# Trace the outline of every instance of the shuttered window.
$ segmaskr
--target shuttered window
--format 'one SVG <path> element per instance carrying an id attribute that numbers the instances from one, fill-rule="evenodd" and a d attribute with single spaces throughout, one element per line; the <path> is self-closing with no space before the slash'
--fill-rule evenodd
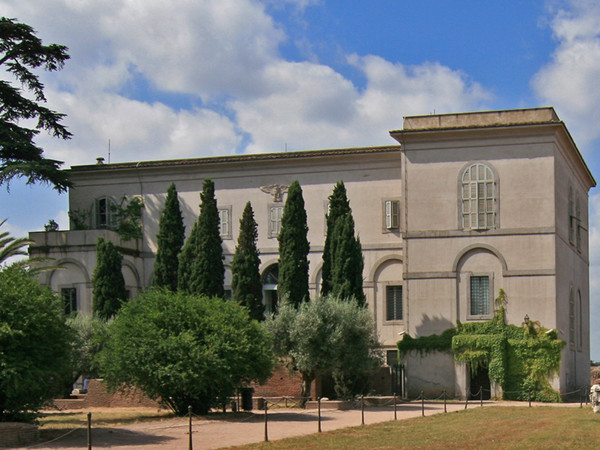
<path id="1" fill-rule="evenodd" d="M 480 163 L 475 163 L 465 169 L 462 178 L 462 227 L 468 229 L 487 229 L 495 227 L 497 198 L 496 197 L 496 185 L 492 171 L 487 165 Z"/>

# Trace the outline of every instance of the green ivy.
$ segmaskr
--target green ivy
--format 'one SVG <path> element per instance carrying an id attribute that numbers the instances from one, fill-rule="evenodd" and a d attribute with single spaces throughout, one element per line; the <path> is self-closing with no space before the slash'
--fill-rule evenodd
<path id="1" fill-rule="evenodd" d="M 483 322 L 473 322 L 464 324 L 458 321 L 456 327 L 446 330 L 440 335 L 434 335 L 412 338 L 406 335 L 398 344 L 400 358 L 410 351 L 425 353 L 436 351 L 452 352 L 456 361 L 468 363 L 474 373 L 480 368 L 487 368 L 491 379 L 502 387 L 504 399 L 521 400 L 528 400 L 531 394 L 531 401 L 560 402 L 560 394 L 552 389 L 548 378 L 557 373 L 560 367 L 561 355 L 565 342 L 558 339 L 556 330 L 548 330 L 535 320 L 521 326 L 509 325 L 505 323 L 504 293 L 501 289 L 496 304 L 497 308 L 493 319 Z"/>
<path id="2" fill-rule="evenodd" d="M 141 220 L 142 212 L 144 205 L 143 200 L 139 197 L 133 197 L 129 202 L 124 195 L 118 205 L 112 204 L 111 208 L 116 217 L 117 226 L 116 231 L 124 242 L 132 239 L 142 238 L 143 233 Z"/>

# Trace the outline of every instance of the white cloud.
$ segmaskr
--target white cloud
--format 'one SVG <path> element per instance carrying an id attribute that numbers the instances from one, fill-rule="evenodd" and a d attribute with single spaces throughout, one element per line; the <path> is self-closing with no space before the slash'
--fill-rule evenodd
<path id="1" fill-rule="evenodd" d="M 568 2 L 568 9 L 559 10 L 551 24 L 554 36 L 558 44 L 550 62 L 537 73 L 532 81 L 533 88 L 543 103 L 555 106 L 560 117 L 569 124 L 569 127 L 580 147 L 585 152 L 593 141 L 600 138 L 600 129 L 598 125 L 600 118 L 600 92 L 598 85 L 600 78 L 600 2 L 585 0 L 573 0 Z"/>
<path id="2" fill-rule="evenodd" d="M 53 148 L 52 156 L 71 165 L 84 164 L 93 164 L 98 156 L 107 157 L 109 138 L 111 142 L 111 162 L 162 159 L 170 159 L 216 155 L 232 154 L 239 146 L 241 139 L 237 133 L 233 122 L 225 116 L 208 109 L 181 110 L 177 111 L 161 103 L 147 103 L 128 99 L 118 95 L 109 93 L 91 96 L 83 101 L 76 94 L 52 93 L 52 103 L 58 110 L 66 112 L 68 116 L 65 123 L 74 135 L 72 141 L 58 142 L 48 136 L 43 136 L 38 140 L 42 147 Z"/>
<path id="3" fill-rule="evenodd" d="M 485 90 L 462 73 L 436 63 L 408 66 L 390 62 L 376 56 L 348 56 L 349 63 L 362 72 L 368 83 L 363 91 L 331 67 L 313 62 L 288 62 L 279 53 L 279 45 L 287 38 L 282 30 L 265 11 L 265 5 L 276 6 L 268 1 L 234 0 L 175 0 L 171 2 L 127 0 L 46 0 L 42 9 L 34 0 L 15 2 L 0 0 L 0 7 L 34 27 L 45 41 L 67 44 L 72 58 L 62 72 L 45 76 L 50 107 L 68 115 L 65 121 L 75 138 L 65 143 L 42 135 L 38 140 L 49 156 L 64 161 L 69 165 L 95 162 L 95 156 L 106 156 L 109 138 L 112 149 L 112 162 L 230 154 L 237 151 L 257 152 L 336 147 L 393 144 L 387 131 L 401 127 L 403 115 L 478 109 L 491 97 Z M 289 0 L 300 12 L 314 1 L 308 0 Z M 166 100 L 173 93 L 186 95 L 183 108 L 174 98 Z M 147 87 L 141 81 L 148 83 L 153 99 L 146 100 Z M 202 105 L 196 109 L 187 105 L 195 103 Z M 247 148 L 241 148 L 242 142 L 248 142 Z"/>

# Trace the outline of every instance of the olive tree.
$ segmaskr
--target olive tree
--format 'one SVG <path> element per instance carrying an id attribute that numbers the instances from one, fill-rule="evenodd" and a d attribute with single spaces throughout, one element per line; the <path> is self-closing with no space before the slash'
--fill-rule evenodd
<path id="1" fill-rule="evenodd" d="M 358 304 L 355 299 L 341 299 L 329 296 L 302 303 L 297 308 L 290 302 L 284 302 L 278 313 L 265 321 L 265 326 L 273 336 L 274 351 L 276 355 L 287 360 L 290 366 L 298 370 L 302 378 L 302 397 L 306 400 L 310 395 L 310 385 L 317 375 L 333 375 L 336 392 L 340 397 L 349 397 L 367 391 L 367 378 L 381 363 L 380 345 L 377 338 L 374 322 L 369 311 Z"/>

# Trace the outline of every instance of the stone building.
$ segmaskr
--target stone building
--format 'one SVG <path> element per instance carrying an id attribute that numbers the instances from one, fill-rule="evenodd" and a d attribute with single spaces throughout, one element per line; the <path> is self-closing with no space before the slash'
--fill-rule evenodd
<path id="1" fill-rule="evenodd" d="M 391 367 L 395 365 L 396 343 L 405 332 L 414 337 L 438 333 L 460 322 L 488 320 L 493 314 L 493 301 L 501 288 L 507 293 L 507 322 L 520 325 L 526 315 L 559 332 L 559 337 L 568 343 L 563 352 L 561 370 L 552 385 L 563 393 L 589 383 L 589 307 L 588 190 L 596 184 L 566 127 L 551 108 L 405 117 L 403 130 L 389 132 L 399 145 L 376 147 L 241 155 L 205 158 L 75 166 L 69 170 L 75 187 L 69 192 L 69 206 L 83 230 L 29 233 L 36 244 L 29 249 L 32 255 L 53 257 L 63 269 L 43 274 L 43 281 L 66 298 L 66 307 L 88 313 L 92 310 L 91 277 L 96 262 L 95 245 L 99 235 L 113 241 L 124 255 L 123 273 L 131 296 L 151 285 L 158 222 L 169 184 L 176 183 L 188 233 L 199 212 L 199 196 L 204 178 L 213 179 L 220 216 L 226 268 L 225 290 L 230 289 L 230 266 L 239 230 L 239 220 L 247 200 L 252 202 L 258 227 L 265 304 L 270 311 L 276 307 L 278 244 L 277 239 L 287 186 L 297 179 L 302 186 L 308 218 L 310 253 L 309 273 L 311 296 L 319 291 L 328 197 L 337 181 L 344 181 L 362 245 L 364 260 L 364 290 Z M 454 362 L 450 354 L 410 356 L 404 360 L 404 392 L 411 397 L 421 390 L 433 394 L 446 390 L 451 395 L 463 397 L 474 381 L 467 367 Z M 142 238 L 123 242 L 115 231 L 110 205 L 135 196 L 143 198 Z"/>

